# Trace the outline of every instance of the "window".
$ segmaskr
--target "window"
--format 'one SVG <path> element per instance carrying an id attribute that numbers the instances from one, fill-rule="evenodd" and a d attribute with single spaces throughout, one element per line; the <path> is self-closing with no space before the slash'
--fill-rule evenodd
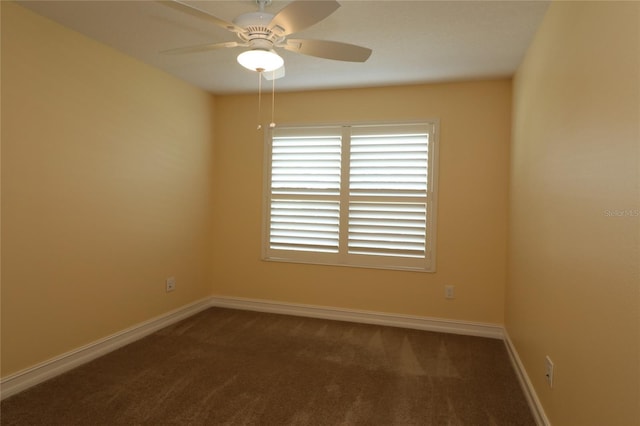
<path id="1" fill-rule="evenodd" d="M 276 127 L 267 137 L 265 193 L 264 256 L 266 260 L 427 271 L 435 271 L 435 249 L 436 122 L 386 125 L 355 125 Z"/>

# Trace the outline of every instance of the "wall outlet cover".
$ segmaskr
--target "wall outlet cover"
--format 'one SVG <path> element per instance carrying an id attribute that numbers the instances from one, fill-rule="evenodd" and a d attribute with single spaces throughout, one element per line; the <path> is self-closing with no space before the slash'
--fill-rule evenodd
<path id="1" fill-rule="evenodd" d="M 170 277 L 165 280 L 166 287 L 166 292 L 170 292 L 175 290 L 176 286 L 176 281 L 175 277 Z"/>
<path id="2" fill-rule="evenodd" d="M 454 292 L 455 286 L 451 285 L 445 285 L 445 298 L 448 299 L 454 299 L 455 297 Z"/>

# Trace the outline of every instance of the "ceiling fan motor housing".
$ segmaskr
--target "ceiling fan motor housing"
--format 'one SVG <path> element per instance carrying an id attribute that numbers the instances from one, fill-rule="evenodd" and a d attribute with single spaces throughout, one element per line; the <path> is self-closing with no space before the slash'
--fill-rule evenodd
<path id="1" fill-rule="evenodd" d="M 244 29 L 246 31 L 238 33 L 238 37 L 244 42 L 249 43 L 252 48 L 271 50 L 275 44 L 282 40 L 277 31 L 280 27 L 269 28 L 269 25 L 273 19 L 274 15 L 263 12 L 251 12 L 239 16 L 233 21 L 235 25 Z M 283 33 L 285 29 L 281 29 Z"/>

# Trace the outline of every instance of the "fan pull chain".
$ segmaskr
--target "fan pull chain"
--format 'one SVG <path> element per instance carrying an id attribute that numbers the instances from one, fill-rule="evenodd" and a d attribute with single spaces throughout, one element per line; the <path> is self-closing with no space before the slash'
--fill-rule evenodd
<path id="1" fill-rule="evenodd" d="M 257 69 L 258 73 L 258 105 L 257 130 L 261 130 L 262 129 L 261 120 L 261 97 L 262 75 L 263 69 L 258 68 L 260 69 Z"/>
<path id="2" fill-rule="evenodd" d="M 275 108 L 275 69 L 272 73 L 272 101 L 271 110 L 272 114 L 271 115 L 271 119 L 270 128 L 274 129 L 276 125 L 274 120 Z"/>

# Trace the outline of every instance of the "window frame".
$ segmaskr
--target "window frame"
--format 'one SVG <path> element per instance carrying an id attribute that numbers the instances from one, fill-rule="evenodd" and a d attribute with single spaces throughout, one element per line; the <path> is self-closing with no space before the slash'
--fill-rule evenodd
<path id="1" fill-rule="evenodd" d="M 439 139 L 439 119 L 424 119 L 404 122 L 348 122 L 320 124 L 313 123 L 307 124 L 294 123 L 278 125 L 278 129 L 269 129 L 264 135 L 262 230 L 262 260 L 272 262 L 298 263 L 322 265 L 424 272 L 436 272 L 436 249 Z M 412 259 L 402 257 L 399 263 L 398 257 L 348 253 L 349 224 L 349 201 L 356 197 L 349 193 L 350 186 L 351 128 L 395 127 L 400 128 L 424 124 L 429 127 L 427 174 L 427 187 L 425 200 L 426 208 L 426 220 L 425 257 Z M 270 248 L 271 225 L 272 169 L 272 143 L 274 131 L 287 131 L 305 133 L 312 133 L 317 129 L 335 129 L 340 127 L 341 148 L 340 192 L 335 198 L 341 203 L 346 200 L 346 208 L 340 207 L 339 234 L 339 253 L 308 252 L 295 250 L 276 250 Z"/>

